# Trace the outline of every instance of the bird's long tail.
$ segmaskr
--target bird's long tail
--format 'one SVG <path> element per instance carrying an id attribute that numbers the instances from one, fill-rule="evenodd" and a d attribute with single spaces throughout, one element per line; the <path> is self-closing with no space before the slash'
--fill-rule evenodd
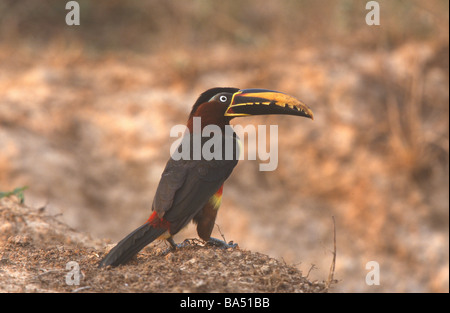
<path id="1" fill-rule="evenodd" d="M 119 242 L 100 262 L 98 267 L 102 267 L 110 265 L 114 267 L 125 263 L 128 261 L 142 249 L 147 245 L 155 240 L 166 232 L 168 228 L 167 225 L 164 225 L 164 221 L 158 218 L 155 211 L 147 222 L 132 232 Z"/>

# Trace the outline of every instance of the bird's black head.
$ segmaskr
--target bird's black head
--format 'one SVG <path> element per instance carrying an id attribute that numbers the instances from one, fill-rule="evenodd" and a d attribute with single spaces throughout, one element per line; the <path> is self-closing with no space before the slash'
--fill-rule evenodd
<path id="1" fill-rule="evenodd" d="M 257 115 L 278 114 L 293 115 L 307 117 L 313 119 L 313 113 L 305 104 L 293 97 L 277 91 L 262 89 L 241 89 L 229 87 L 217 87 L 208 90 L 202 93 L 195 103 L 189 116 L 188 125 L 192 122 L 193 117 L 197 116 L 201 117 L 205 124 L 226 125 L 232 118 L 237 117 Z"/>
<path id="2" fill-rule="evenodd" d="M 199 107 L 200 105 L 211 101 L 212 98 L 219 95 L 220 94 L 228 95 L 227 101 L 231 101 L 233 94 L 239 91 L 239 89 L 238 88 L 228 87 L 216 87 L 207 90 L 201 94 L 193 106 L 190 115 L 190 117 L 192 117 Z"/>

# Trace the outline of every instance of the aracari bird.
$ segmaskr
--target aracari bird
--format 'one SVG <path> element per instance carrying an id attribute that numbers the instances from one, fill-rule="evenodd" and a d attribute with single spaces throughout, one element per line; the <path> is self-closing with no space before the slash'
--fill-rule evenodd
<path id="1" fill-rule="evenodd" d="M 191 157 L 178 159 L 170 158 L 162 174 L 152 205 L 152 213 L 146 222 L 121 240 L 99 263 L 100 267 L 109 265 L 116 266 L 126 263 L 143 248 L 156 239 L 167 239 L 173 248 L 177 247 L 171 238 L 191 221 L 197 224 L 197 231 L 200 238 L 208 242 L 228 244 L 217 239 L 210 237 L 214 226 L 216 217 L 222 198 L 223 185 L 237 164 L 239 151 L 230 157 L 207 159 L 202 156 L 198 158 L 192 158 L 193 151 L 189 151 Z M 189 147 L 195 147 L 192 143 L 195 137 L 194 118 L 201 117 L 201 129 L 209 125 L 216 125 L 222 130 L 223 142 L 227 141 L 225 128 L 234 117 L 274 114 L 280 114 L 301 116 L 313 119 L 313 113 L 307 106 L 300 101 L 286 94 L 276 91 L 261 89 L 213 88 L 202 93 L 195 103 L 189 116 L 185 134 L 191 135 L 187 142 Z M 234 145 L 238 139 L 236 134 L 232 132 L 231 141 Z M 206 143 L 202 136 L 201 145 Z M 181 142 L 178 151 L 183 146 Z"/>

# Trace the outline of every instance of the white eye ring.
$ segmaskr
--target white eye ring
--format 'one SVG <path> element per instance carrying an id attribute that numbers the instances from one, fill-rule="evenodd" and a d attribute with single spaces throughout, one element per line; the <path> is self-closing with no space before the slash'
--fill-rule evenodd
<path id="1" fill-rule="evenodd" d="M 219 97 L 219 100 L 224 103 L 229 99 L 224 95 L 223 95 Z"/>

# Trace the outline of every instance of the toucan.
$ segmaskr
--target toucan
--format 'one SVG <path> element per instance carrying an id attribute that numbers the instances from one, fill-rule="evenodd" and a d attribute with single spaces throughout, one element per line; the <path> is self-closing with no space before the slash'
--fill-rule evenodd
<path id="1" fill-rule="evenodd" d="M 185 134 L 176 152 L 180 154 L 182 149 L 191 149 L 182 157 L 174 158 L 172 153 L 164 169 L 152 203 L 152 213 L 145 223 L 133 231 L 120 241 L 99 263 L 99 267 L 110 266 L 114 267 L 126 263 L 143 248 L 150 243 L 157 239 L 166 239 L 173 249 L 177 247 L 172 237 L 192 221 L 196 224 L 198 236 L 204 241 L 227 246 L 226 242 L 211 237 L 217 214 L 222 199 L 223 185 L 232 172 L 238 161 L 239 152 L 237 148 L 230 153 L 226 151 L 228 147 L 225 143 L 230 143 L 233 147 L 239 147 L 237 135 L 228 129 L 232 118 L 257 115 L 278 114 L 300 116 L 313 119 L 313 113 L 309 107 L 292 96 L 277 91 L 262 89 L 242 89 L 226 87 L 216 87 L 202 93 L 193 106 L 187 122 Z M 198 151 L 192 151 L 194 147 L 202 148 L 210 138 L 201 132 L 208 126 L 213 126 L 221 131 L 222 145 L 212 147 L 217 150 L 214 158 L 204 156 Z M 201 128 L 197 129 L 193 126 L 196 119 L 200 121 Z M 199 145 L 195 145 L 196 140 Z"/>

